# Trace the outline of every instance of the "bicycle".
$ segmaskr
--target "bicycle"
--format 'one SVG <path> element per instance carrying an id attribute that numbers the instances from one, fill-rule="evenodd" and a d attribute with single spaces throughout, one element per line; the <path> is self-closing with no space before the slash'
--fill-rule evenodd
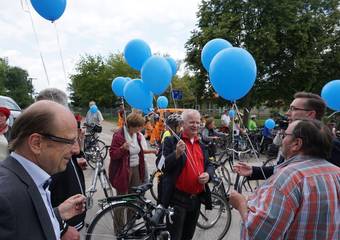
<path id="1" fill-rule="evenodd" d="M 104 165 L 102 161 L 96 161 L 96 166 L 94 170 L 92 179 L 91 184 L 91 185 L 86 192 L 86 203 L 87 209 L 89 209 L 93 207 L 93 196 L 96 191 L 97 193 L 97 183 L 98 179 L 99 179 L 102 189 L 106 198 L 113 197 L 113 189 L 110 183 L 104 167 Z"/>
<path id="2" fill-rule="evenodd" d="M 102 161 L 106 158 L 108 151 L 108 147 L 103 141 L 99 139 L 98 133 L 100 133 L 102 129 L 100 125 L 88 126 L 87 124 L 83 124 L 89 129 L 87 134 L 86 132 L 85 136 L 84 145 L 84 150 L 85 158 L 92 169 L 94 169 L 97 161 Z"/>
<path id="3" fill-rule="evenodd" d="M 228 196 L 224 186 L 223 181 L 220 177 L 214 176 L 211 182 L 213 185 L 211 193 L 212 203 L 212 210 L 206 210 L 202 204 L 201 206 L 200 213 L 197 224 L 198 228 L 202 229 L 203 231 L 196 229 L 195 238 L 199 237 L 203 239 L 208 238 L 203 235 L 207 234 L 211 239 L 221 240 L 225 236 L 229 229 L 231 224 L 231 210 L 230 205 L 228 202 Z M 218 231 L 215 229 L 220 229 L 223 231 Z M 213 229 L 213 231 L 208 231 L 209 229 Z M 211 235 L 214 234 L 214 236 Z"/>
<path id="4" fill-rule="evenodd" d="M 170 235 L 166 228 L 166 224 L 162 221 L 165 216 L 167 216 L 170 222 L 174 213 L 172 208 L 166 209 L 159 205 L 157 206 L 143 196 L 152 186 L 151 182 L 146 184 L 132 188 L 135 193 L 106 198 L 99 201 L 101 208 L 92 221 L 87 230 L 86 235 L 86 240 L 105 239 L 148 239 L 152 240 L 161 239 L 170 239 Z"/>

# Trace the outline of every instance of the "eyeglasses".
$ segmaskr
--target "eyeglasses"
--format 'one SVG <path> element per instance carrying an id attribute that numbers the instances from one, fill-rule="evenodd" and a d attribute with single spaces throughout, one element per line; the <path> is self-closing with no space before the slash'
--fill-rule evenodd
<path id="1" fill-rule="evenodd" d="M 294 111 L 313 111 L 310 109 L 299 108 L 294 106 L 290 106 L 288 110 L 289 111 L 293 112 Z"/>
<path id="2" fill-rule="evenodd" d="M 60 143 L 68 144 L 69 145 L 73 145 L 77 142 L 78 138 L 73 139 L 69 139 L 60 137 L 50 134 L 42 133 L 38 133 L 41 135 L 52 141 Z"/>
<path id="3" fill-rule="evenodd" d="M 283 132 L 283 138 L 287 136 L 294 136 L 294 134 L 293 133 L 289 133 Z"/>

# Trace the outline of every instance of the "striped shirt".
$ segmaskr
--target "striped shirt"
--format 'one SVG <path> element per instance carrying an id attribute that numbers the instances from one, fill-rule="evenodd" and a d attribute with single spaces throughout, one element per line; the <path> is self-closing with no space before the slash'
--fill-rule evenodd
<path id="1" fill-rule="evenodd" d="M 248 213 L 247 220 L 242 224 L 241 239 L 309 239 L 321 240 L 332 239 L 340 239 L 340 168 L 324 160 L 306 156 L 298 155 L 277 166 L 274 173 L 248 200 Z"/>

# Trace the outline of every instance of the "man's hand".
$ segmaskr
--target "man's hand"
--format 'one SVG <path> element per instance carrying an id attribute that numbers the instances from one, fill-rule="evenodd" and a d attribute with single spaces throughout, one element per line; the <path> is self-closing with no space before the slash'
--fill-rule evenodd
<path id="1" fill-rule="evenodd" d="M 87 162 L 85 158 L 77 158 L 77 162 L 79 166 L 82 170 L 85 170 L 87 166 Z"/>
<path id="2" fill-rule="evenodd" d="M 82 194 L 79 194 L 72 196 L 66 200 L 58 206 L 58 210 L 60 215 L 63 220 L 67 220 L 75 216 L 80 214 L 85 211 L 85 204 L 86 200 L 85 196 L 81 195 Z"/>
<path id="3" fill-rule="evenodd" d="M 243 221 L 246 221 L 248 213 L 247 201 L 245 197 L 239 193 L 233 190 L 233 191 L 230 192 L 229 197 L 229 202 L 231 205 L 232 206 L 239 211 L 240 214 Z"/>
<path id="4" fill-rule="evenodd" d="M 248 165 L 244 163 L 239 162 L 241 163 L 239 163 L 235 165 L 234 164 L 234 169 L 236 173 L 242 176 L 251 176 L 253 171 L 251 166 Z"/>
<path id="5" fill-rule="evenodd" d="M 63 235 L 61 238 L 61 240 L 80 240 L 80 234 L 77 230 L 77 229 L 71 226 L 68 226 L 67 230 Z"/>
<path id="6" fill-rule="evenodd" d="M 204 184 L 206 184 L 209 180 L 209 174 L 207 172 L 203 172 L 203 173 L 199 175 L 198 180 L 199 183 L 203 185 Z"/>
<path id="7" fill-rule="evenodd" d="M 176 148 L 176 159 L 177 159 L 185 152 L 186 146 L 183 140 L 181 140 L 177 143 Z"/>

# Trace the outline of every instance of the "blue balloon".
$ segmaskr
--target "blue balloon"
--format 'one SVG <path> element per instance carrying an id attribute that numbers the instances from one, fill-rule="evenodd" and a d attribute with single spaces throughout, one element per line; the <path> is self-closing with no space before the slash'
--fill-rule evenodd
<path id="1" fill-rule="evenodd" d="M 135 39 L 128 42 L 124 49 L 124 56 L 127 62 L 130 66 L 136 70 L 140 71 L 144 63 L 151 55 L 151 50 L 148 44 L 144 41 L 140 39 Z"/>
<path id="2" fill-rule="evenodd" d="M 227 100 L 234 101 L 239 99 L 246 95 L 252 87 L 255 81 L 256 77 L 257 70 L 255 61 L 250 53 L 243 49 L 234 47 L 225 49 L 216 54 L 211 63 L 209 71 L 210 79 L 212 85 L 215 91 L 222 97 Z"/>
<path id="3" fill-rule="evenodd" d="M 148 114 L 154 110 L 153 107 L 148 107 L 150 108 L 143 109 L 142 111 L 144 114 Z"/>
<path id="4" fill-rule="evenodd" d="M 172 76 L 172 72 L 171 67 L 167 60 L 163 57 L 159 56 L 152 56 L 145 62 L 141 70 L 141 74 L 143 82 L 144 82 L 146 87 L 152 92 L 157 95 L 161 94 L 167 89 L 170 84 Z"/>
<path id="5" fill-rule="evenodd" d="M 48 20 L 53 21 L 54 21 L 61 17 L 65 10 L 66 6 L 66 0 L 31 0 L 31 3 L 36 12 L 42 17 Z"/>
<path id="6" fill-rule="evenodd" d="M 98 110 L 97 106 L 96 105 L 92 105 L 90 108 L 90 112 L 92 113 L 96 113 Z"/>
<path id="7" fill-rule="evenodd" d="M 121 77 L 116 77 L 112 82 L 111 88 L 112 88 L 113 93 L 119 97 L 123 97 L 124 96 L 124 92 L 123 92 L 125 84 L 128 82 L 129 82 L 129 78 Z"/>
<path id="8" fill-rule="evenodd" d="M 230 109 L 228 113 L 229 117 L 234 118 L 235 116 L 235 110 L 231 109 L 231 111 Z"/>
<path id="9" fill-rule="evenodd" d="M 124 90 L 124 97 L 128 104 L 134 108 L 140 109 L 141 110 L 146 109 L 152 107 L 153 95 L 146 87 L 144 83 L 141 79 L 136 79 L 131 81 L 130 81 L 125 85 Z"/>
<path id="10" fill-rule="evenodd" d="M 157 104 L 158 108 L 167 108 L 168 104 L 168 100 L 167 97 L 163 96 L 159 96 L 157 99 Z"/>
<path id="11" fill-rule="evenodd" d="M 175 76 L 177 71 L 177 65 L 175 60 L 171 57 L 166 57 L 166 59 L 170 65 L 172 71 L 172 75 Z"/>
<path id="12" fill-rule="evenodd" d="M 222 50 L 228 48 L 232 47 L 232 45 L 226 40 L 220 38 L 216 38 L 216 39 L 211 40 L 207 43 L 204 46 L 201 53 L 201 61 L 205 69 L 208 71 L 212 60 L 217 53 Z"/>
<path id="13" fill-rule="evenodd" d="M 321 93 L 321 97 L 325 100 L 326 103 L 329 108 L 335 111 L 340 111 L 340 80 L 335 80 L 328 82 L 322 89 Z"/>
<path id="14" fill-rule="evenodd" d="M 265 127 L 269 129 L 273 129 L 275 126 L 275 121 L 272 119 L 270 118 L 266 120 L 264 126 L 265 124 Z"/>

